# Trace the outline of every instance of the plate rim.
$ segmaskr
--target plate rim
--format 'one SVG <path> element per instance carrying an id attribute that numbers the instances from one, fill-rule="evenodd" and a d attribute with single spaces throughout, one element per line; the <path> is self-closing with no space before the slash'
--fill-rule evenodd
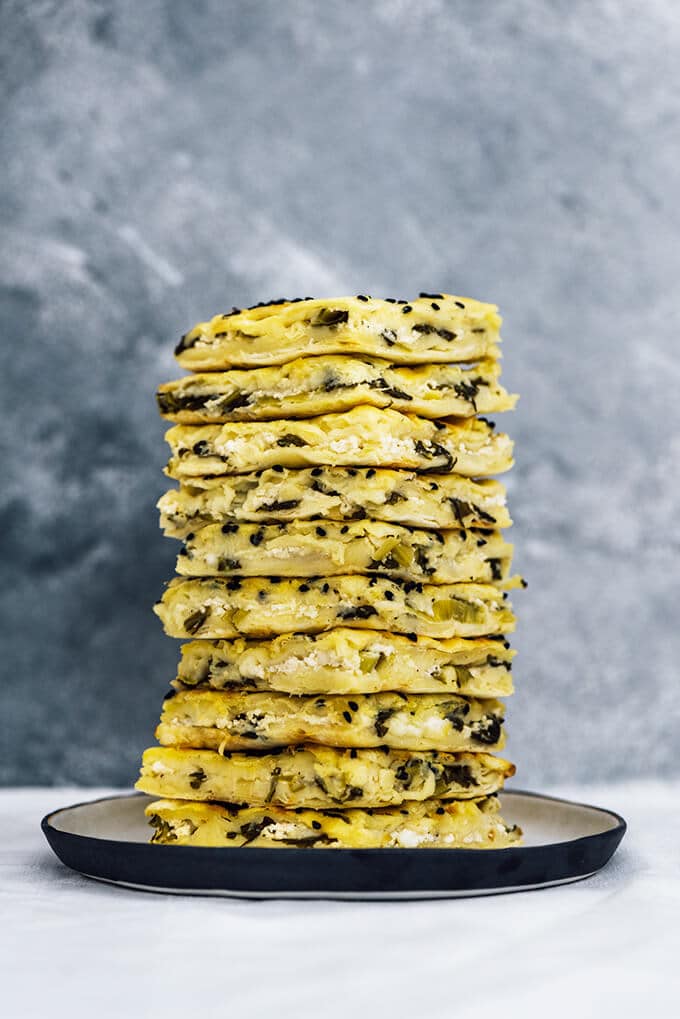
<path id="1" fill-rule="evenodd" d="M 51 849 L 63 865 L 89 879 L 121 887 L 152 892 L 257 900 L 277 899 L 379 901 L 411 901 L 511 894 L 578 882 L 594 875 L 610 862 L 628 827 L 623 817 L 611 809 L 527 790 L 507 790 L 506 801 L 515 797 L 543 801 L 546 810 L 565 806 L 597 815 L 606 826 L 590 834 L 534 845 L 479 850 L 464 848 L 447 849 L 390 847 L 363 849 L 351 848 L 333 853 L 310 853 L 308 848 L 291 848 L 284 854 L 272 852 L 272 847 L 241 847 L 156 845 L 146 841 L 130 841 L 73 832 L 56 826 L 61 814 L 98 805 L 129 804 L 150 799 L 147 794 L 131 790 L 59 807 L 42 817 L 41 828 Z"/>

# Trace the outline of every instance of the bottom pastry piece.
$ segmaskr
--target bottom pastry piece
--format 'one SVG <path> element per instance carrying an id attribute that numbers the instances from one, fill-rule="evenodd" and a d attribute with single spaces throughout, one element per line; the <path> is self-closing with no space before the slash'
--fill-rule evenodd
<path id="1" fill-rule="evenodd" d="M 316 848 L 436 848 L 497 849 L 520 844 L 522 832 L 517 826 L 506 824 L 498 813 L 499 804 L 495 795 L 477 800 L 457 801 L 429 800 L 402 808 L 333 810 L 285 809 L 274 806 L 242 807 L 232 804 L 166 800 L 152 802 L 145 810 L 154 831 L 151 841 L 156 844 L 203 847 Z"/>

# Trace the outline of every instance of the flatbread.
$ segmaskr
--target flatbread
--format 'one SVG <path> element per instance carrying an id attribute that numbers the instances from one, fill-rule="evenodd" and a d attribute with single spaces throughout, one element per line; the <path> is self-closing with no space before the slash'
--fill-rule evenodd
<path id="1" fill-rule="evenodd" d="M 505 472 L 512 466 L 512 442 L 506 434 L 496 432 L 492 424 L 481 418 L 459 419 L 436 422 L 391 410 L 362 406 L 339 414 L 327 414 L 315 418 L 256 422 L 240 422 L 221 425 L 175 425 L 164 436 L 173 452 L 165 472 L 174 479 L 245 473 L 279 465 L 285 467 L 337 466 L 396 467 L 432 473 L 454 472 L 467 477 L 485 476 Z"/>
<path id="2" fill-rule="evenodd" d="M 247 693 L 207 690 L 187 690 L 166 698 L 156 736 L 161 745 L 224 750 L 260 749 L 304 742 L 337 747 L 387 747 L 406 750 L 435 750 L 447 751 L 503 749 L 503 703 L 493 699 L 481 700 L 453 695 L 377 693 L 371 695 L 294 697 L 277 693 Z"/>
<path id="3" fill-rule="evenodd" d="M 295 632 L 320 632 L 341 625 L 439 638 L 472 637 L 513 632 L 515 621 L 511 607 L 495 586 L 478 584 L 426 585 L 381 577 L 343 576 L 326 579 L 231 578 L 173 579 L 154 608 L 169 636 L 207 638 L 266 637 Z"/>
<path id="4" fill-rule="evenodd" d="M 437 583 L 477 582 L 484 583 L 503 582 L 509 578 L 513 548 L 498 531 L 454 530 L 443 532 L 410 528 L 376 521 L 364 520 L 345 523 L 303 521 L 267 525 L 231 523 L 207 525 L 186 538 L 177 560 L 177 573 L 184 576 L 270 576 L 301 577 L 380 573 L 393 577 Z"/>
<path id="5" fill-rule="evenodd" d="M 329 467 L 318 466 L 310 469 L 272 468 L 256 473 L 208 478 L 193 478 L 178 488 L 167 491 L 158 502 L 165 535 L 181 538 L 209 523 L 223 523 L 229 520 L 260 523 L 316 519 L 348 521 L 367 518 L 416 527 L 443 529 L 461 527 L 507 528 L 512 523 L 506 504 L 505 487 L 495 479 L 476 481 L 453 474 L 421 474 L 405 470 Z"/>
<path id="6" fill-rule="evenodd" d="M 135 787 L 143 792 L 165 798 L 232 802 L 253 806 L 271 804 L 287 807 L 331 809 L 341 806 L 372 807 L 395 805 L 437 797 L 443 799 L 468 799 L 497 792 L 514 772 L 514 765 L 488 753 L 443 753 L 428 751 L 418 753 L 380 749 L 343 749 L 311 745 L 285 747 L 278 753 L 233 753 L 225 756 L 210 750 L 153 747 L 144 752 L 141 775 Z"/>
<path id="7" fill-rule="evenodd" d="M 384 691 L 400 691 L 406 693 L 454 693 L 481 698 L 510 696 L 513 691 L 511 667 L 514 654 L 505 641 L 491 638 L 438 640 L 422 637 L 413 640 L 391 633 L 341 627 L 317 634 L 285 634 L 270 640 L 195 640 L 182 645 L 175 688 L 195 687 L 241 691 L 269 691 L 291 694 L 368 694 Z"/>
<path id="8" fill-rule="evenodd" d="M 415 414 L 426 418 L 469 417 L 479 413 L 494 413 L 512 409 L 517 401 L 499 383 L 500 366 L 497 361 L 485 360 L 473 365 L 432 364 L 416 366 L 395 366 L 378 358 L 335 356 L 298 358 L 284 365 L 244 370 L 195 374 L 161 385 L 157 394 L 159 410 L 166 419 L 184 424 L 193 424 L 309 417 L 344 411 L 363 404 Z"/>
<path id="9" fill-rule="evenodd" d="M 437 294 L 422 296 L 409 302 L 372 299 L 364 296 L 272 302 L 241 311 L 236 309 L 197 325 L 182 337 L 175 351 L 181 366 L 191 371 L 206 371 L 282 364 L 303 356 L 353 353 L 381 357 L 396 363 L 462 362 L 498 356 L 500 318 L 496 306 L 465 298 Z"/>
<path id="10" fill-rule="evenodd" d="M 275 806 L 240 808 L 233 805 L 179 800 L 163 800 L 151 802 L 145 812 L 154 831 L 151 841 L 156 844 L 186 846 L 290 848 L 434 848 L 497 849 L 520 844 L 522 833 L 518 826 L 506 824 L 498 813 L 497 796 L 474 800 L 429 800 L 411 805 L 374 810 L 288 810 Z"/>

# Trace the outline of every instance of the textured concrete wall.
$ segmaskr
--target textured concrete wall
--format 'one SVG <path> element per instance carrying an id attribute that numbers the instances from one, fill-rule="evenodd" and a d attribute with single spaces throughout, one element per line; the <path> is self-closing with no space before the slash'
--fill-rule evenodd
<path id="1" fill-rule="evenodd" d="M 523 393 L 519 411 L 506 421 L 517 440 L 518 463 L 510 484 L 518 558 L 531 586 L 514 600 L 521 620 L 509 753 L 518 761 L 523 785 L 677 769 L 678 734 L 680 441 L 677 280 L 680 274 L 679 186 L 680 11 L 674 0 L 590 0 L 291 2 L 4 0 L 0 14 L 3 101 L 0 187 L 2 352 L 2 584 L 4 781 L 128 782 L 151 733 L 177 651 L 149 611 L 173 565 L 173 543 L 160 537 L 153 503 L 162 490 L 163 429 L 154 409 L 153 387 L 176 373 L 170 350 L 180 331 L 225 307 L 280 295 L 370 292 L 398 297 L 444 289 L 498 302 L 505 316 L 506 382 Z"/>

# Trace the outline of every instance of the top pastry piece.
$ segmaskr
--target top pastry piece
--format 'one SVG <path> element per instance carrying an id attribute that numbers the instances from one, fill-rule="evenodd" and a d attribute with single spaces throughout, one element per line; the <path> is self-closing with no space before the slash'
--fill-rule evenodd
<path id="1" fill-rule="evenodd" d="M 363 296 L 271 302 L 242 311 L 238 308 L 197 325 L 182 337 L 174 352 L 181 365 L 191 371 L 223 370 L 234 367 L 252 367 L 283 364 L 296 358 L 309 355 L 354 353 L 382 357 L 396 364 L 469 361 L 498 356 L 500 318 L 495 305 L 443 294 L 423 294 L 413 301 L 379 300 Z"/>

